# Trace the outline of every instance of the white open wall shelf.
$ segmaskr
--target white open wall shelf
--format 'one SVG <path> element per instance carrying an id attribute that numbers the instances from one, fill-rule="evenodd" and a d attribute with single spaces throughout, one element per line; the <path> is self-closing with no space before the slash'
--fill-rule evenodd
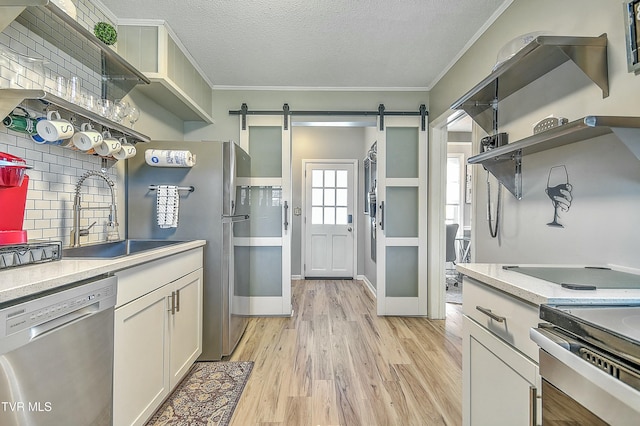
<path id="1" fill-rule="evenodd" d="M 602 90 L 603 99 L 609 95 L 607 51 L 607 34 L 596 37 L 554 36 L 539 36 L 524 47 L 512 57 L 501 64 L 488 76 L 451 105 L 451 109 L 462 109 L 481 127 L 489 133 L 497 131 L 498 125 L 496 118 L 499 102 L 515 93 L 527 85 L 568 61 L 572 61 L 588 78 Z M 577 120 L 479 154 L 468 158 L 468 164 L 481 164 L 491 173 L 518 199 L 522 199 L 522 182 L 521 165 L 523 156 L 569 144 L 613 133 L 640 159 L 640 118 L 636 117 L 590 115 Z"/>
<path id="2" fill-rule="evenodd" d="M 214 122 L 212 115 L 213 92 L 212 85 L 166 23 L 161 20 L 121 20 L 118 24 L 118 52 L 140 70 L 151 81 L 151 85 L 139 86 L 135 88 L 185 121 L 203 121 L 210 124 Z"/>

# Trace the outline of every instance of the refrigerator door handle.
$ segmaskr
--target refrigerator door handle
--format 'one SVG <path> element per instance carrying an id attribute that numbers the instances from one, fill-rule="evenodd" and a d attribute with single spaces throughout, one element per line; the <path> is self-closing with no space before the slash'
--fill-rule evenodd
<path id="1" fill-rule="evenodd" d="M 230 194 L 230 214 L 235 216 L 236 198 L 236 172 L 237 174 L 236 165 L 236 151 L 234 142 L 229 142 L 230 165 L 230 180 L 229 184 L 230 186 L 229 190 Z"/>
<path id="2" fill-rule="evenodd" d="M 230 223 L 243 221 L 248 220 L 250 219 L 250 215 L 246 215 L 242 214 L 243 215 L 223 215 L 222 218 L 222 223 Z"/>

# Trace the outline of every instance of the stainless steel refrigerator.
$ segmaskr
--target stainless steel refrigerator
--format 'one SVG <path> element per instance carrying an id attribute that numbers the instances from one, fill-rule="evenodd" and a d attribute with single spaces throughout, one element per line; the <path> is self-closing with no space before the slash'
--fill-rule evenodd
<path id="1" fill-rule="evenodd" d="M 250 176 L 251 160 L 248 154 L 233 142 L 218 142 L 214 141 L 188 142 L 160 141 L 137 145 L 140 152 L 135 157 L 128 160 L 126 170 L 127 238 L 144 238 L 178 240 L 206 239 L 207 243 L 204 249 L 203 352 L 199 360 L 217 360 L 232 353 L 246 327 L 247 299 L 238 294 L 238 286 L 235 279 L 237 270 L 248 270 L 249 265 L 236 265 L 234 259 L 234 230 L 242 229 L 245 237 L 250 221 L 248 201 L 243 188 L 238 183 L 238 177 Z M 162 228 L 158 225 L 156 207 L 156 190 L 149 189 L 156 185 L 173 185 L 186 188 L 193 186 L 193 192 L 179 190 L 178 226 L 174 228 Z M 144 152 L 148 149 L 173 150 L 187 150 L 195 155 L 196 163 L 193 167 L 163 167 L 151 166 L 146 163 Z"/>

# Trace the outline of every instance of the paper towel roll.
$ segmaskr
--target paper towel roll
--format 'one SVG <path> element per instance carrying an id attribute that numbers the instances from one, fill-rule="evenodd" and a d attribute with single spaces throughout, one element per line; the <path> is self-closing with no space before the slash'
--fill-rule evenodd
<path id="1" fill-rule="evenodd" d="M 148 165 L 158 167 L 193 167 L 196 163 L 196 156 L 189 151 L 185 150 L 167 150 L 147 149 L 145 152 L 145 160 Z"/>

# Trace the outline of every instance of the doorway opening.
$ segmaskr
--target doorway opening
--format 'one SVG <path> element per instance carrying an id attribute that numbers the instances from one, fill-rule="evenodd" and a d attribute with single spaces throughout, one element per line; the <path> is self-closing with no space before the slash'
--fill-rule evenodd
<path id="1" fill-rule="evenodd" d="M 372 120 L 353 121 L 347 117 L 342 122 L 336 117 L 331 117 L 331 121 L 321 118 L 304 121 L 292 121 L 292 203 L 291 207 L 292 251 L 292 279 L 301 280 L 307 278 L 349 278 L 363 281 L 370 290 L 374 281 L 366 244 L 368 219 L 360 196 L 364 188 L 364 159 L 371 143 L 375 141 L 376 121 Z M 349 242 L 348 248 L 337 243 Z M 314 172 L 308 168 L 315 170 L 316 182 L 312 181 Z M 348 184 L 343 181 L 346 175 Z M 322 265 L 328 267 L 324 271 Z"/>
<path id="2" fill-rule="evenodd" d="M 463 114 L 456 117 L 447 124 L 446 152 L 447 156 L 445 202 L 445 224 L 447 228 L 445 246 L 445 285 L 446 295 L 445 299 L 447 303 L 462 303 L 462 277 L 456 271 L 454 266 L 458 263 L 466 263 L 471 261 L 471 235 L 472 223 L 471 219 L 472 177 L 472 166 L 467 164 L 467 160 L 472 154 L 472 120 L 468 115 Z"/>

